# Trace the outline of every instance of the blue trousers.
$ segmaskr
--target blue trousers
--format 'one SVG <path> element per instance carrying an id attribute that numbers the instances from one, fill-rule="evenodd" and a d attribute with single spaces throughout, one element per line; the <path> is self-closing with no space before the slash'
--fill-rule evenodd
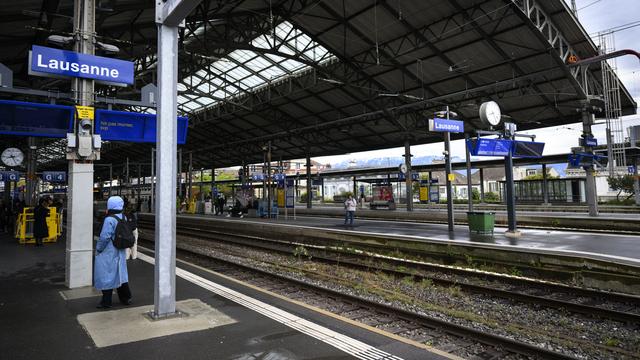
<path id="1" fill-rule="evenodd" d="M 345 219 L 344 224 L 347 224 L 348 220 L 350 225 L 353 225 L 354 215 L 355 211 L 346 211 L 345 215 Z"/>

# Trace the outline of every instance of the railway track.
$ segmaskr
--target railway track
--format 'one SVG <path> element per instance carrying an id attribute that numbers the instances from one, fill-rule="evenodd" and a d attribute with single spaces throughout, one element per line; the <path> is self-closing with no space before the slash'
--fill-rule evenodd
<path id="1" fill-rule="evenodd" d="M 376 327 L 413 341 L 424 343 L 449 353 L 471 359 L 560 359 L 565 360 L 577 358 L 515 340 L 460 325 L 374 301 L 363 297 L 346 293 L 273 272 L 207 254 L 203 251 L 179 248 L 178 257 L 228 276 L 307 304 L 322 308 L 340 316 L 371 326 Z"/>
<path id="2" fill-rule="evenodd" d="M 204 225 L 196 227 L 188 226 L 180 226 L 177 230 L 178 234 L 195 238 L 208 239 L 214 238 L 218 241 L 286 254 L 295 254 L 302 245 L 306 252 L 316 261 L 340 265 L 367 271 L 379 271 L 400 278 L 411 276 L 418 282 L 427 279 L 436 285 L 448 287 L 456 286 L 465 292 L 485 295 L 572 312 L 578 314 L 629 323 L 640 324 L 640 297 L 615 293 L 610 293 L 546 282 L 534 281 L 517 277 L 473 270 L 392 258 L 375 254 L 331 247 L 296 243 L 260 237 L 240 235 L 209 229 Z M 484 284 L 465 282 L 466 279 L 477 279 Z M 372 264 L 371 259 L 375 259 L 376 263 Z"/>
<path id="3" fill-rule="evenodd" d="M 620 306 L 637 310 L 638 298 L 622 294 L 606 293 L 551 283 L 533 281 L 526 279 L 439 265 L 421 263 L 361 252 L 330 247 L 295 243 L 259 237 L 244 236 L 206 228 L 206 226 L 178 226 L 178 236 L 184 237 L 184 240 L 197 239 L 201 241 L 213 241 L 222 244 L 251 248 L 263 253 L 272 252 L 286 255 L 290 258 L 301 245 L 306 245 L 310 255 L 316 261 L 356 268 L 370 272 L 375 272 L 379 271 L 398 276 L 406 277 L 408 273 L 416 279 L 425 278 L 438 278 L 433 276 L 429 277 L 417 274 L 416 269 L 425 270 L 464 277 L 477 277 L 499 283 L 498 290 L 493 288 L 494 283 L 477 289 L 477 285 L 467 288 L 459 281 L 448 279 L 438 279 L 442 282 L 433 281 L 434 284 L 452 285 L 461 287 L 463 291 L 489 293 L 499 293 L 491 296 L 505 297 L 517 301 L 527 302 L 559 309 L 564 312 L 572 302 L 553 298 L 541 299 L 540 292 L 545 292 L 546 296 L 553 296 L 573 299 L 576 296 L 580 296 L 583 300 L 592 302 L 591 307 L 595 307 L 593 303 L 598 302 L 605 305 L 614 300 L 618 302 Z M 449 337 L 458 334 L 457 340 L 453 341 L 453 345 L 439 346 L 448 337 L 425 335 L 427 339 L 435 339 L 439 349 L 459 348 L 469 346 L 476 348 L 484 345 L 497 346 L 491 342 L 500 340 L 491 339 L 491 335 L 482 331 L 478 332 L 470 327 L 462 326 L 463 330 L 458 329 L 448 330 L 453 333 L 445 332 Z M 518 351 L 517 346 L 539 347 L 530 344 L 539 344 L 539 342 L 526 340 L 526 342 L 521 341 L 504 348 L 513 354 L 502 353 L 498 356 L 494 357 L 484 355 L 476 358 L 513 358 L 514 354 L 520 354 L 529 358 L 573 358 L 570 356 L 544 349 L 551 353 L 532 355 L 535 349 L 527 348 Z M 582 344 L 577 346 L 597 348 L 597 351 L 611 351 L 615 354 L 614 358 L 638 358 L 638 354 L 626 350 L 605 345 L 586 342 L 568 335 L 560 335 L 554 339 L 564 342 Z M 596 316 L 626 322 L 638 322 L 630 319 L 624 312 L 618 309 L 597 308 Z M 385 311 L 396 311 L 405 312 L 396 316 L 405 320 L 426 317 L 419 313 L 398 309 Z M 524 288 L 523 292 L 516 295 L 509 294 L 505 295 L 499 291 L 508 291 L 499 287 L 509 286 Z M 392 328 L 394 333 L 403 333 L 403 325 L 398 325 L 394 322 L 381 324 L 381 328 Z M 433 327 L 444 321 L 427 315 L 422 326 L 429 326 Z M 346 295 L 340 299 L 349 298 L 349 296 L 326 288 L 323 296 L 314 298 L 323 299 L 327 296 L 332 297 Z M 594 315 L 594 309 L 581 307 L 574 303 L 577 307 L 572 311 Z M 141 228 L 151 230 L 147 235 L 153 232 L 149 222 L 140 222 Z M 365 322 L 375 322 L 376 316 L 362 315 Z M 340 313 L 342 306 L 338 304 L 327 310 Z M 292 292 L 283 290 L 283 295 L 293 298 L 297 290 Z M 379 299 L 366 306 L 385 306 Z M 372 265 L 371 259 L 375 259 L 375 263 L 384 262 L 386 267 Z M 247 254 L 240 249 L 236 256 L 241 259 Z M 527 293 L 532 292 L 537 294 L 522 301 Z M 263 270 L 263 276 L 268 276 L 271 272 Z M 471 339 L 478 344 L 472 345 L 467 345 Z M 308 274 L 310 278 L 318 277 L 318 274 Z M 495 347 L 490 353 L 500 353 Z M 485 353 L 483 351 L 471 351 L 475 354 Z M 295 273 L 301 269 L 288 269 Z M 423 330 L 415 330 L 419 333 L 425 334 Z M 280 265 L 273 263 L 275 269 Z M 406 267 L 401 272 L 399 267 Z M 489 338 L 482 340 L 484 335 Z M 412 334 L 407 327 L 407 333 Z M 462 331 L 461 334 L 455 331 Z M 365 263 L 368 258 L 369 262 Z M 304 285 L 303 281 L 300 286 Z"/>

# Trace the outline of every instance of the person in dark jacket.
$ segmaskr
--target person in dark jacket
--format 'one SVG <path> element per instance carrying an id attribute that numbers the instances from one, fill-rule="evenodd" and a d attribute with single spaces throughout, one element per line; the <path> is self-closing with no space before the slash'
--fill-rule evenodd
<path id="1" fill-rule="evenodd" d="M 36 246 L 43 246 L 43 239 L 49 237 L 49 233 L 47 223 L 47 218 L 49 215 L 49 211 L 48 207 L 49 201 L 47 198 L 42 198 L 39 200 L 39 204 L 34 210 L 34 220 L 33 235 L 36 242 Z"/>
<path id="2" fill-rule="evenodd" d="M 135 240 L 134 245 L 130 248 L 125 249 L 126 251 L 126 259 L 137 259 L 137 250 L 138 230 L 137 226 L 138 222 L 138 208 L 136 205 L 129 203 L 125 208 L 124 213 L 126 217 L 129 221 L 129 224 L 133 226 L 133 233 Z"/>

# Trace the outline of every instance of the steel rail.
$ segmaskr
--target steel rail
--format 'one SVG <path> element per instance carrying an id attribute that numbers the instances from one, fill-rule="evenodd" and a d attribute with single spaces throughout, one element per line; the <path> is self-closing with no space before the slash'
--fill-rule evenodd
<path id="1" fill-rule="evenodd" d="M 363 264 L 343 258 L 336 259 L 314 254 L 316 260 L 333 264 L 337 263 L 354 268 L 381 271 L 399 277 L 412 276 L 415 280 L 430 279 L 435 285 L 446 286 L 459 286 L 462 290 L 473 293 L 489 295 L 506 299 L 558 309 L 563 309 L 576 313 L 628 323 L 640 323 L 640 314 L 609 309 L 536 295 L 532 295 L 514 291 L 499 289 L 487 286 L 465 283 L 434 276 L 420 275 L 368 264 Z M 493 281 L 507 282 L 511 285 L 529 288 L 533 286 L 545 291 L 568 293 L 572 295 L 587 297 L 627 304 L 640 305 L 640 298 L 621 294 L 610 293 L 556 284 L 539 282 L 476 271 L 419 263 L 384 257 L 377 258 L 393 265 L 415 268 L 428 271 L 446 271 L 457 275 L 489 278 Z M 209 233 L 203 234 L 203 228 L 190 228 L 181 227 L 177 230 L 181 234 L 204 239 L 210 239 L 214 235 L 227 237 L 227 239 L 216 239 L 236 244 L 293 255 L 294 249 L 284 249 L 266 245 L 260 245 L 255 242 L 259 242 L 287 247 L 294 247 L 300 244 L 209 230 L 205 230 Z M 372 259 L 372 254 L 349 252 L 347 255 L 361 259 Z M 315 250 L 344 254 L 344 252 L 325 247 Z"/>
<path id="2" fill-rule="evenodd" d="M 576 360 L 577 358 L 505 337 L 489 333 L 449 322 L 422 314 L 384 304 L 355 295 L 345 293 L 285 276 L 247 265 L 209 255 L 204 255 L 190 250 L 180 249 L 180 251 L 191 253 L 197 256 L 206 257 L 225 264 L 237 267 L 269 277 L 276 278 L 281 281 L 289 282 L 301 287 L 310 289 L 336 297 L 344 298 L 350 302 L 362 304 L 367 307 L 396 316 L 400 319 L 418 323 L 427 327 L 439 329 L 445 333 L 466 339 L 473 339 L 483 344 L 506 349 L 511 352 L 540 359 Z"/>

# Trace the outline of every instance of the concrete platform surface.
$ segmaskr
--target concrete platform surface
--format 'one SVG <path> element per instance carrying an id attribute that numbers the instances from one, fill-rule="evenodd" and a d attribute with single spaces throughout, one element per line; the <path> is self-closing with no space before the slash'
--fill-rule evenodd
<path id="1" fill-rule="evenodd" d="M 120 305 L 114 293 L 114 308 L 100 311 L 96 309 L 100 294 L 90 288 L 68 290 L 64 285 L 64 241 L 42 247 L 20 245 L 8 236 L 0 236 L 0 359 L 227 359 L 242 360 L 265 359 L 313 359 L 317 360 L 362 359 L 445 359 L 454 357 L 429 351 L 395 339 L 384 334 L 366 329 L 243 284 L 198 267 L 179 262 L 176 281 L 178 308 L 199 316 L 195 324 L 181 327 L 182 332 L 176 331 L 175 324 L 185 320 L 180 318 L 171 320 L 175 323 L 156 333 L 150 330 L 154 326 L 144 314 L 153 304 L 153 285 L 154 274 L 152 253 L 128 262 L 130 281 L 134 303 L 129 306 Z"/>
<path id="2" fill-rule="evenodd" d="M 447 224 L 406 222 L 386 220 L 370 220 L 358 219 L 358 211 L 353 226 L 345 226 L 342 219 L 330 217 L 310 216 L 296 216 L 295 221 L 291 213 L 287 220 L 282 214 L 276 219 L 244 218 L 237 218 L 207 215 L 179 215 L 189 217 L 202 217 L 221 220 L 294 225 L 326 229 L 337 229 L 347 231 L 391 235 L 405 235 L 432 240 L 453 241 L 474 244 L 494 244 L 506 247 L 514 247 L 563 251 L 602 255 L 635 262 L 640 260 L 640 238 L 636 235 L 629 235 L 599 232 L 560 231 L 552 230 L 520 229 L 521 236 L 517 238 L 505 236 L 506 228 L 496 228 L 493 236 L 471 234 L 467 225 L 456 225 L 453 233 L 449 232 Z"/>

